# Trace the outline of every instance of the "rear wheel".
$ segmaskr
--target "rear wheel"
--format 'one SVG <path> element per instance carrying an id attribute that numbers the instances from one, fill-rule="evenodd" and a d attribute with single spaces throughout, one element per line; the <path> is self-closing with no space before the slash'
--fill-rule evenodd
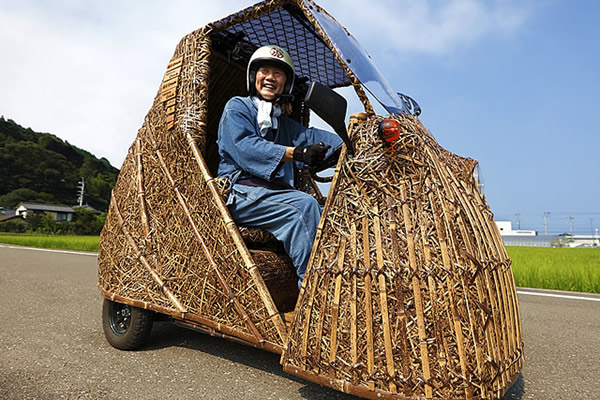
<path id="1" fill-rule="evenodd" d="M 106 338 L 109 343 L 116 348 L 123 350 L 134 350 L 144 345 L 149 337 L 151 331 L 153 320 L 151 311 L 104 299 L 102 314 L 103 329 Z"/>

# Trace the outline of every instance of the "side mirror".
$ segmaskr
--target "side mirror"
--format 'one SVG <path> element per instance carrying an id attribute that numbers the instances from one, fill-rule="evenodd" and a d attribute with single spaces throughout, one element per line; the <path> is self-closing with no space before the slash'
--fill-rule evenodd
<path id="1" fill-rule="evenodd" d="M 331 126 L 334 130 L 342 139 L 346 145 L 350 155 L 354 155 L 354 150 L 351 142 L 348 136 L 346 128 L 345 119 L 347 108 L 347 103 L 346 99 L 325 85 L 317 82 L 312 82 L 305 96 L 304 103 L 322 119 Z"/>
<path id="2" fill-rule="evenodd" d="M 418 117 L 422 112 L 421 108 L 419 105 L 414 99 L 407 95 L 397 92 L 399 93 L 397 93 L 407 108 L 409 112 L 411 112 L 413 115 Z"/>

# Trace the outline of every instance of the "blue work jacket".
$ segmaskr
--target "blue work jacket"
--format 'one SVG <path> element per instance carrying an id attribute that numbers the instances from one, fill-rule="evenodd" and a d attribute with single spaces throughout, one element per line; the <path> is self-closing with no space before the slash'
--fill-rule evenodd
<path id="1" fill-rule="evenodd" d="M 332 146 L 328 154 L 343 144 L 340 137 L 330 132 L 315 128 L 307 128 L 292 119 L 285 116 L 279 116 L 278 126 L 272 141 L 262 136 L 257 121 L 258 108 L 251 97 L 234 97 L 226 104 L 220 121 L 217 142 L 221 159 L 217 175 L 230 178 L 232 185 L 240 179 L 254 176 L 268 181 L 281 180 L 289 185 L 294 187 L 294 162 L 281 162 L 287 147 L 305 146 L 322 142 Z"/>

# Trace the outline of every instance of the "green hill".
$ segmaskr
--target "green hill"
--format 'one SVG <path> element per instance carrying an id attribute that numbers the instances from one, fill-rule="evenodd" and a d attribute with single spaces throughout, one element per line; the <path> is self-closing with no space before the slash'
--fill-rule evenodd
<path id="1" fill-rule="evenodd" d="M 87 151 L 78 148 L 49 133 L 40 133 L 23 127 L 11 120 L 0 116 L 0 207 L 12 208 L 22 201 L 30 201 L 57 204 L 72 205 L 77 204 L 78 182 L 85 177 L 85 192 L 84 203 L 101 211 L 106 211 L 110 201 L 110 195 L 119 171 L 104 158 L 99 159 Z"/>

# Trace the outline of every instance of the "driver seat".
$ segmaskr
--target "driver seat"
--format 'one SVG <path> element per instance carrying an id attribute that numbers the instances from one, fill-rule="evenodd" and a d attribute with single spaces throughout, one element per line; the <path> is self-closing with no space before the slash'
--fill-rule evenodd
<path id="1" fill-rule="evenodd" d="M 253 248 L 263 248 L 268 247 L 278 249 L 282 247 L 279 241 L 269 232 L 261 228 L 244 226 L 238 224 L 238 229 L 242 238 L 248 247 Z M 316 183 L 312 178 L 307 168 L 303 169 L 296 169 L 295 181 L 296 183 L 295 188 L 311 195 L 316 199 L 322 207 L 325 203 L 326 198 L 321 193 Z M 215 181 L 224 200 L 226 202 L 229 195 L 230 180 L 225 177 L 215 177 Z"/>

